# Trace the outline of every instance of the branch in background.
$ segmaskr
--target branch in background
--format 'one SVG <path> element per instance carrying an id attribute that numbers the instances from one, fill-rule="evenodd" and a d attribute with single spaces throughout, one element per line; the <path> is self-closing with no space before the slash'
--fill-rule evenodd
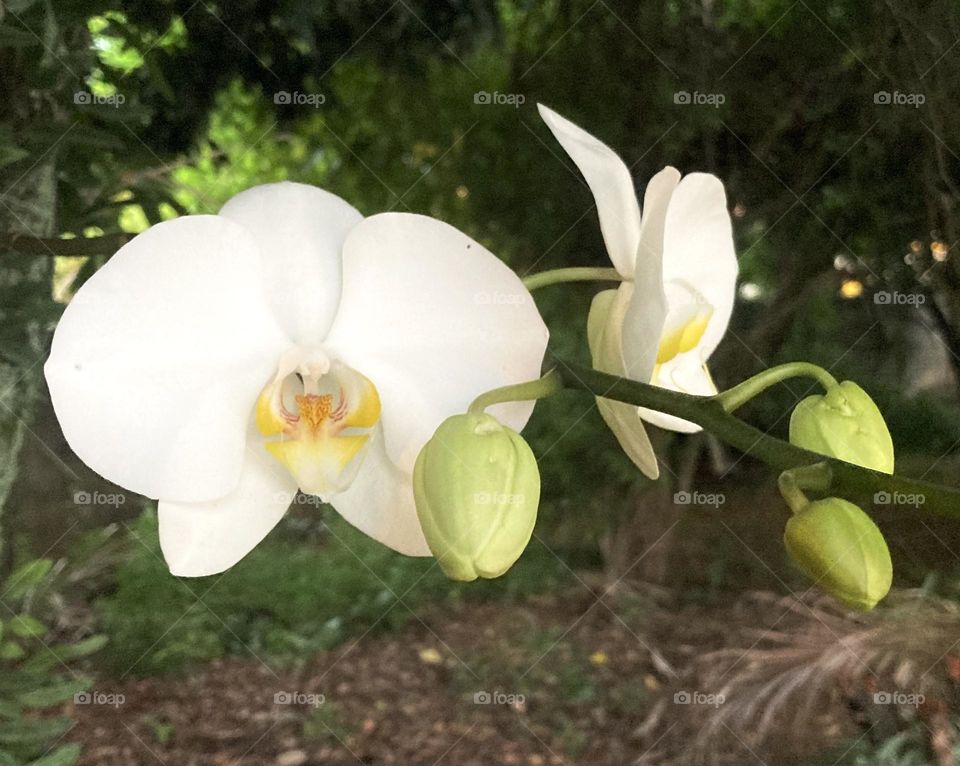
<path id="1" fill-rule="evenodd" d="M 36 237 L 14 233 L 0 234 L 0 251 L 13 251 L 28 255 L 57 256 L 111 255 L 132 238 L 132 235 L 121 233 L 105 235 L 97 237 L 68 239 Z"/>

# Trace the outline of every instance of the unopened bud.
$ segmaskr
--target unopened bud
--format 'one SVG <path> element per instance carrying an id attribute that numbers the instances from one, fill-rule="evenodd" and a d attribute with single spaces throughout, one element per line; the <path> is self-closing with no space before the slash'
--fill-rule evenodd
<path id="1" fill-rule="evenodd" d="M 807 397 L 797 405 L 791 416 L 789 432 L 792 443 L 805 449 L 888 474 L 893 474 L 894 452 L 892 440 L 883 417 L 876 405 L 865 391 L 852 381 L 845 381 L 829 388 L 826 394 Z"/>
<path id="2" fill-rule="evenodd" d="M 444 421 L 420 452 L 414 468 L 413 481 L 417 512 L 427 543 L 445 574 L 452 579 L 466 581 L 500 576 L 514 564 L 528 544 L 535 524 L 540 492 L 540 478 L 536 458 L 523 438 L 487 413 L 454 415 Z"/>
<path id="3" fill-rule="evenodd" d="M 892 580 L 892 564 L 884 536 L 866 513 L 854 504 L 839 498 L 831 497 L 810 503 L 788 520 L 784 537 L 786 549 L 793 561 L 821 588 L 849 607 L 864 611 L 872 609 L 889 591 Z"/>

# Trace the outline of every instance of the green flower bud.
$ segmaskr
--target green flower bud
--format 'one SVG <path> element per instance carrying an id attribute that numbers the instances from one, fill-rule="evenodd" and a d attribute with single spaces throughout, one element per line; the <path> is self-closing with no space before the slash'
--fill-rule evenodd
<path id="1" fill-rule="evenodd" d="M 889 591 L 892 580 L 892 565 L 888 549 L 882 533 L 865 512 L 855 505 L 842 499 L 832 497 L 810 503 L 802 510 L 792 516 L 787 523 L 784 540 L 787 551 L 791 558 L 818 586 L 849 607 L 864 611 L 872 609 Z"/>
<path id="2" fill-rule="evenodd" d="M 444 421 L 423 448 L 415 463 L 413 481 L 417 512 L 427 543 L 445 574 L 452 579 L 465 581 L 499 577 L 513 565 L 528 544 L 535 524 L 540 492 L 540 477 L 536 458 L 523 438 L 488 414 L 468 414 L 451 416 Z"/>
<path id="3" fill-rule="evenodd" d="M 807 397 L 798 404 L 791 416 L 789 432 L 791 443 L 803 448 L 888 474 L 893 474 L 894 462 L 893 443 L 882 414 L 867 393 L 853 381 L 845 381 L 829 388 L 826 394 Z"/>

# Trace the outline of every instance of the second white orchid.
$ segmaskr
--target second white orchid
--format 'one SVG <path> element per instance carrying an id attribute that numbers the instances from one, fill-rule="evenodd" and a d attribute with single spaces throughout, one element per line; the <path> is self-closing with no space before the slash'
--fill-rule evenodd
<path id="1" fill-rule="evenodd" d="M 705 364 L 726 331 L 733 307 L 738 268 L 724 189 L 718 177 L 696 172 L 681 179 L 680 172 L 668 166 L 651 178 L 646 189 L 642 214 L 628 167 L 614 151 L 593 136 L 543 105 L 539 105 L 540 115 L 582 173 L 594 197 L 606 250 L 623 281 L 618 289 L 603 291 L 594 298 L 588 321 L 588 339 L 595 369 L 690 394 L 711 395 L 717 392 Z M 633 462 L 650 478 L 658 477 L 660 468 L 641 420 L 675 431 L 690 432 L 700 430 L 695 424 L 667 414 L 599 398 L 600 412 Z"/>

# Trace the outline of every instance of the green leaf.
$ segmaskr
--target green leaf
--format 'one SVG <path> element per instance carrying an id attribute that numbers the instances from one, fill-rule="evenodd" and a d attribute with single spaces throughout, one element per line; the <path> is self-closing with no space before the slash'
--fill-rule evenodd
<path id="1" fill-rule="evenodd" d="M 79 692 L 85 691 L 90 685 L 89 680 L 85 678 L 76 679 L 54 684 L 29 691 L 19 696 L 19 701 L 27 707 L 36 708 L 50 707 L 72 699 Z"/>
<path id="2" fill-rule="evenodd" d="M 22 709 L 20 705 L 6 700 L 0 700 L 0 719 L 9 719 L 7 720 L 18 719 L 22 714 Z M 2 766 L 2 759 L 0 759 L 0 766 Z"/>
<path id="3" fill-rule="evenodd" d="M 25 656 L 25 651 L 18 644 L 12 641 L 7 641 L 0 644 L 0 660 L 15 660 Z"/>
<path id="4" fill-rule="evenodd" d="M 72 727 L 72 720 L 61 717 L 52 719 L 36 720 L 22 720 L 12 723 L 0 724 L 0 743 L 17 746 L 41 746 L 61 736 Z"/>
<path id="5" fill-rule="evenodd" d="M 22 638 L 41 637 L 46 634 L 47 630 L 46 626 L 36 618 L 30 615 L 23 614 L 15 617 L 9 621 L 9 628 L 14 635 Z"/>
<path id="6" fill-rule="evenodd" d="M 55 646 L 51 648 L 57 656 L 63 661 L 75 659 L 87 656 L 95 653 L 102 649 L 108 642 L 108 637 L 105 635 L 95 635 L 74 643 Z"/>
<path id="7" fill-rule="evenodd" d="M 44 672 L 71 660 L 88 656 L 102 649 L 108 643 L 108 638 L 103 635 L 96 635 L 72 644 L 57 645 L 50 647 L 50 651 L 42 651 L 33 655 L 22 665 L 23 669 L 33 672 Z"/>
<path id="8" fill-rule="evenodd" d="M 53 565 L 53 561 L 49 559 L 36 559 L 21 566 L 12 573 L 6 583 L 4 599 L 8 601 L 21 599 L 40 584 L 49 573 Z"/>
<path id="9" fill-rule="evenodd" d="M 71 766 L 75 763 L 79 756 L 81 751 L 81 745 L 75 743 L 71 743 L 57 748 L 38 759 L 31 762 L 27 766 Z"/>

